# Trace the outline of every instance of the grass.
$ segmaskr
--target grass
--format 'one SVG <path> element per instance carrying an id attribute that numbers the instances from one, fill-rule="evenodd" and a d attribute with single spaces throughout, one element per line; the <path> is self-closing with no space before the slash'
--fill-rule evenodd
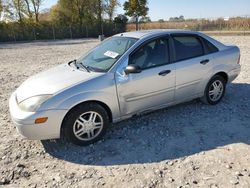
<path id="1" fill-rule="evenodd" d="M 200 31 L 225 31 L 227 32 L 232 31 L 236 32 L 240 31 L 244 31 L 245 33 L 249 33 L 245 31 L 250 31 L 250 18 L 233 18 L 226 21 L 222 19 L 214 20 L 204 20 L 206 19 L 199 20 L 195 20 L 175 21 L 155 22 L 144 23 L 140 23 L 139 28 L 141 29 L 139 30 L 160 29 L 186 29 Z M 134 31 L 135 29 L 135 24 L 129 23 L 131 24 L 127 24 L 126 29 L 128 31 Z"/>

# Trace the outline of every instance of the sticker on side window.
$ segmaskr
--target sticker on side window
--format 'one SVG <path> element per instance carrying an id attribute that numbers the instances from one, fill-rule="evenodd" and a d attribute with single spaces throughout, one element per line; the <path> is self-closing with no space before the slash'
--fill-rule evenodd
<path id="1" fill-rule="evenodd" d="M 103 54 L 106 56 L 114 59 L 118 57 L 120 55 L 117 53 L 112 51 L 108 51 Z"/>

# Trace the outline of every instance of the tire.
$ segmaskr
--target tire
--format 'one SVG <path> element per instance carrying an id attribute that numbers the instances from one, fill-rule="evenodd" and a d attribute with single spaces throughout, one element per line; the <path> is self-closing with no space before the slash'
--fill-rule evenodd
<path id="1" fill-rule="evenodd" d="M 104 108 L 100 105 L 95 103 L 86 103 L 79 105 L 74 108 L 71 110 L 69 112 L 64 119 L 62 127 L 62 133 L 64 138 L 68 141 L 74 144 L 82 146 L 86 146 L 92 144 L 96 142 L 102 138 L 106 132 L 107 128 L 109 125 L 109 118 L 108 114 Z"/>
<path id="2" fill-rule="evenodd" d="M 224 96 L 226 89 L 226 82 L 224 78 L 219 75 L 215 75 L 215 76 L 211 78 L 207 85 L 205 90 L 204 95 L 201 99 L 202 102 L 206 104 L 213 105 L 215 105 L 219 103 Z M 217 85 L 217 90 L 215 89 L 215 85 Z"/>

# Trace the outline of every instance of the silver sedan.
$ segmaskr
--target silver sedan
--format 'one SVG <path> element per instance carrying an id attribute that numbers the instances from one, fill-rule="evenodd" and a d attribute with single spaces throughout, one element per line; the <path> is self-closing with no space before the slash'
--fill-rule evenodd
<path id="1" fill-rule="evenodd" d="M 140 114 L 199 98 L 206 104 L 214 105 L 220 102 L 224 95 L 226 89 L 226 85 L 234 80 L 240 72 L 240 49 L 235 46 L 227 46 L 201 33 L 181 30 L 155 30 L 151 31 L 143 31 L 118 34 L 106 40 L 92 50 L 86 55 L 80 58 L 33 76 L 24 82 L 11 96 L 9 103 L 11 117 L 20 134 L 29 139 L 53 139 L 63 137 L 78 145 L 88 145 L 102 138 L 106 131 L 109 124 L 129 118 L 134 115 Z"/>

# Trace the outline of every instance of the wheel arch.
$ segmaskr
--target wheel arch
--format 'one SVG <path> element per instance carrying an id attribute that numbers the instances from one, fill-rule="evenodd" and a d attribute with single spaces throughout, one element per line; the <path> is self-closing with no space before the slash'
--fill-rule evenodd
<path id="1" fill-rule="evenodd" d="M 113 123 L 111 122 L 113 122 L 113 117 L 112 112 L 108 105 L 103 102 L 96 100 L 90 100 L 82 102 L 81 102 L 70 108 L 66 114 L 65 115 L 61 124 L 60 130 L 60 134 L 62 134 L 62 131 L 64 127 L 62 126 L 64 126 L 64 122 L 67 117 L 71 112 L 72 110 L 81 105 L 85 105 L 89 103 L 95 103 L 101 106 L 105 109 L 107 113 L 109 118 L 109 122 Z"/>
<path id="2" fill-rule="evenodd" d="M 211 75 L 212 76 L 208 78 L 204 83 L 204 84 L 202 91 L 203 95 L 206 89 L 207 85 L 214 76 L 220 76 L 225 79 L 227 85 L 229 77 L 227 73 L 224 71 L 219 71 L 217 72 L 216 73 Z"/>
<path id="3" fill-rule="evenodd" d="M 206 91 L 208 87 L 208 85 L 212 79 L 216 76 L 218 76 L 222 77 L 225 81 L 225 88 L 227 83 L 228 83 L 228 80 L 229 78 L 227 73 L 223 71 L 218 71 L 217 73 L 213 74 L 206 84 L 204 90 L 204 92 L 201 98 L 200 98 L 202 102 L 206 103 L 204 104 L 209 104 L 206 98 Z"/>
<path id="4" fill-rule="evenodd" d="M 218 72 L 212 76 L 213 79 L 213 77 L 218 75 L 225 79 L 226 83 L 228 83 L 228 81 L 229 77 L 227 73 L 223 71 L 219 71 L 221 72 Z"/>

